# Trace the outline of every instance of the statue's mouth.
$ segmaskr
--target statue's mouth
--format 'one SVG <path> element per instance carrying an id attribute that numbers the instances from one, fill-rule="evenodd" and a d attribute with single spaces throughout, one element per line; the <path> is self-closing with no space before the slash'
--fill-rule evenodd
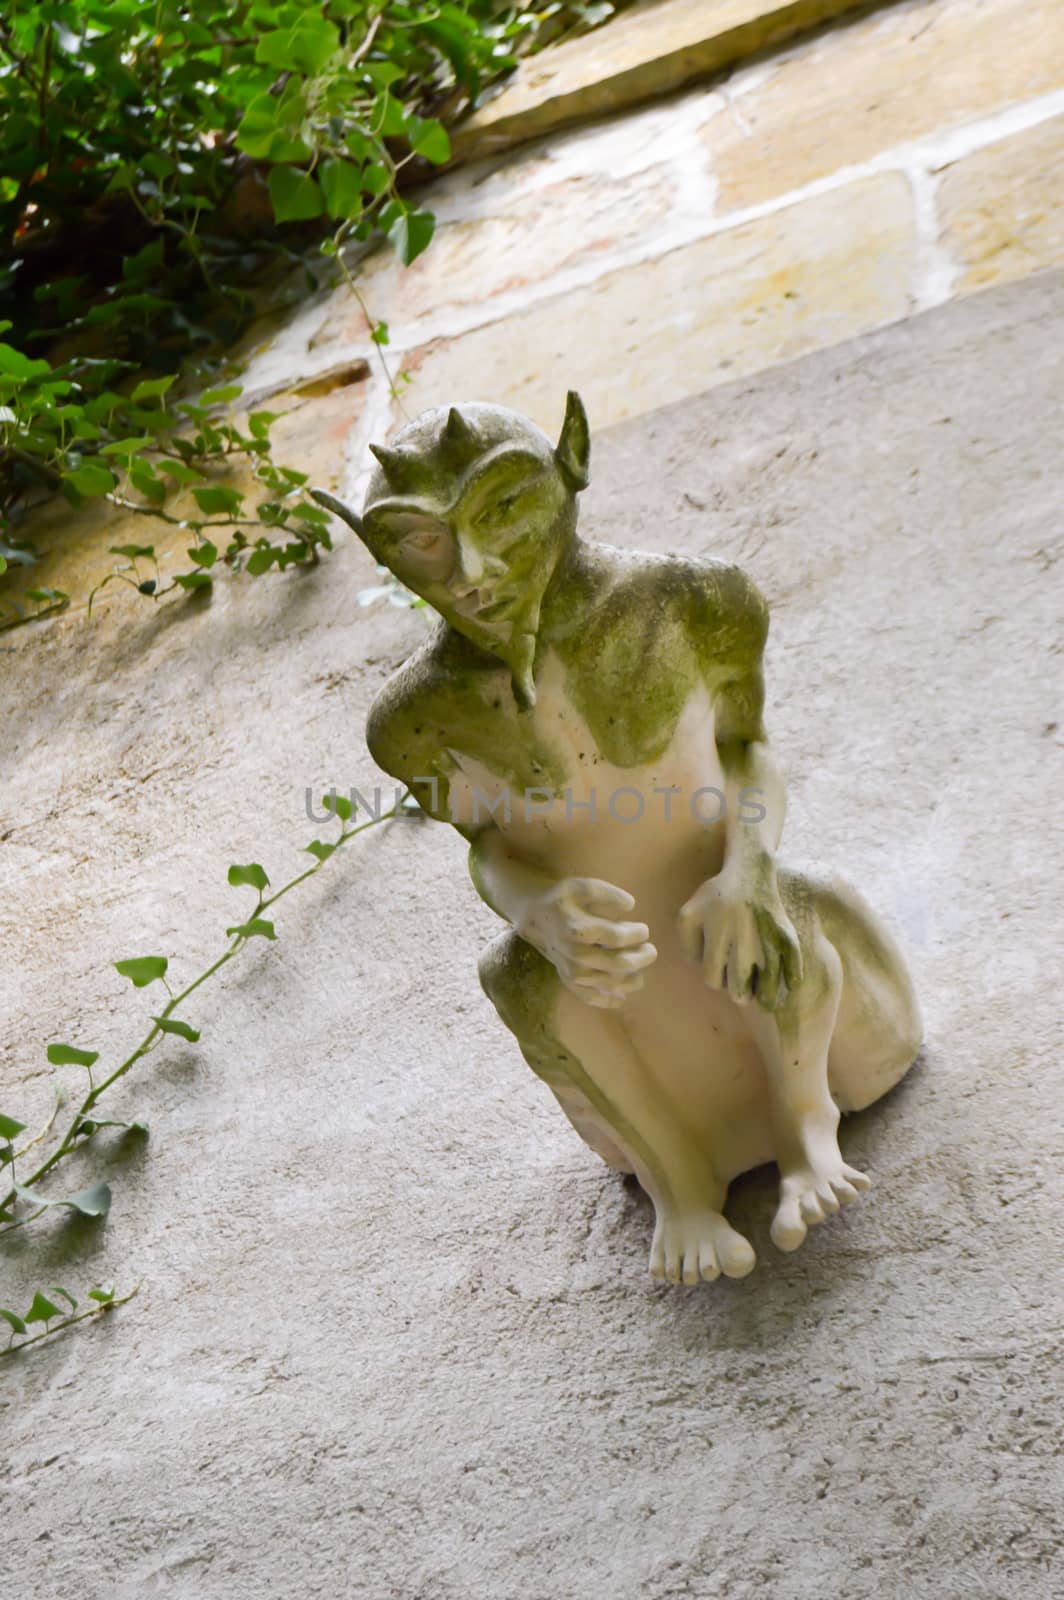
<path id="1" fill-rule="evenodd" d="M 474 589 L 454 598 L 455 609 L 462 616 L 480 623 L 498 622 L 504 619 L 513 602 L 512 597 L 507 595 L 499 596 L 496 590 L 482 589 Z"/>

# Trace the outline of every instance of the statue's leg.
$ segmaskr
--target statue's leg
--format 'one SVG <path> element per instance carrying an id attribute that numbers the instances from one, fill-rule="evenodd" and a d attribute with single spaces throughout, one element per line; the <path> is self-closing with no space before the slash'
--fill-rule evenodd
<path id="1" fill-rule="evenodd" d="M 772 1013 L 752 1003 L 742 1012 L 766 1067 L 773 1137 L 781 1176 L 780 1201 L 770 1234 L 779 1248 L 793 1251 L 804 1239 L 808 1229 L 870 1187 L 870 1179 L 843 1161 L 837 1139 L 840 1110 L 867 1104 L 894 1084 L 911 1063 L 919 1046 L 919 1018 L 905 966 L 889 935 L 858 897 L 838 883 L 826 884 L 794 872 L 779 872 L 781 896 L 798 934 L 803 956 L 803 980 Z"/>
<path id="2" fill-rule="evenodd" d="M 532 1069 L 548 1083 L 584 1141 L 612 1164 L 635 1173 L 655 1204 L 656 1224 L 650 1259 L 651 1276 L 691 1284 L 725 1275 L 741 1278 L 756 1264 L 753 1249 L 721 1215 L 727 1187 L 714 1172 L 709 1156 L 693 1139 L 690 1128 L 634 1049 L 618 1013 L 589 1006 L 565 989 L 549 962 L 512 932 L 493 943 L 480 963 L 481 983 Z"/>

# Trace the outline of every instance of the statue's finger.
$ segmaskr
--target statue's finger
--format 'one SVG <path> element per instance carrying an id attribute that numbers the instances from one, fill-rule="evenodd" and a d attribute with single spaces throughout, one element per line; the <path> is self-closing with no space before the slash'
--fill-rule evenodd
<path id="1" fill-rule="evenodd" d="M 634 979 L 607 983 L 593 983 L 587 979 L 574 979 L 570 981 L 570 988 L 586 1003 L 602 1009 L 612 1009 L 622 1006 L 628 996 L 642 985 L 642 975 L 635 975 Z"/>
<path id="2" fill-rule="evenodd" d="M 763 964 L 764 958 L 761 940 L 758 936 L 754 919 L 750 916 L 744 920 L 736 945 L 736 954 L 733 962 L 729 964 L 729 989 L 734 999 L 742 1005 L 752 1000 L 756 973 Z"/>
<path id="3" fill-rule="evenodd" d="M 684 905 L 677 918 L 677 926 L 682 951 L 687 958 L 693 962 L 702 963 L 704 948 L 704 935 L 703 920 L 696 908 L 690 905 Z"/>
<path id="4" fill-rule="evenodd" d="M 594 991 L 599 993 L 621 996 L 636 992 L 643 986 L 644 977 L 642 972 L 613 975 L 601 972 L 577 973 L 570 979 L 570 986 L 580 991 Z"/>
<path id="5" fill-rule="evenodd" d="M 624 1003 L 623 998 L 601 991 L 588 989 L 579 991 L 579 997 L 584 1003 L 599 1009 L 617 1009 Z"/>
<path id="6" fill-rule="evenodd" d="M 657 951 L 654 945 L 647 941 L 631 949 L 609 949 L 581 945 L 572 951 L 572 960 L 575 968 L 583 972 L 595 972 L 621 975 L 640 971 L 651 965 L 657 959 Z"/>
<path id="7" fill-rule="evenodd" d="M 649 940 L 649 927 L 643 922 L 617 922 L 595 917 L 577 917 L 571 922 L 570 931 L 574 942 L 581 946 L 596 946 L 609 949 L 621 949 L 641 946 Z"/>
<path id="8" fill-rule="evenodd" d="M 705 942 L 705 952 L 703 962 L 703 977 L 709 987 L 719 989 L 726 987 L 726 970 L 731 949 L 731 939 L 725 931 L 711 936 L 707 935 Z"/>
<path id="9" fill-rule="evenodd" d="M 800 986 L 803 974 L 803 961 L 800 947 L 797 941 L 788 938 L 782 941 L 781 956 L 781 963 L 788 990 L 793 991 Z"/>
<path id="10" fill-rule="evenodd" d="M 733 945 L 726 972 L 728 993 L 733 1000 L 741 1004 L 748 998 L 752 974 L 752 964 L 748 962 L 740 952 L 740 943 Z"/>
<path id="11" fill-rule="evenodd" d="M 774 948 L 765 939 L 763 963 L 759 969 L 757 988 L 757 999 L 762 1008 L 770 1011 L 775 1010 L 779 996 L 779 983 L 780 971 L 778 955 Z"/>
<path id="12" fill-rule="evenodd" d="M 632 911 L 635 905 L 634 897 L 626 891 L 604 880 L 592 878 L 576 878 L 569 881 L 569 893 L 586 910 L 599 916 L 614 917 Z"/>

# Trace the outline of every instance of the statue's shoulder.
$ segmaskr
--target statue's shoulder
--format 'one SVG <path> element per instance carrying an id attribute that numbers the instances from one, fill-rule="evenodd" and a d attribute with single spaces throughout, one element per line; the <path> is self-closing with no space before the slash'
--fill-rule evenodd
<path id="1" fill-rule="evenodd" d="M 768 631 L 769 613 L 765 599 L 749 576 L 738 565 L 709 557 L 651 552 L 621 551 L 601 547 L 611 581 L 600 589 L 599 606 L 605 611 L 640 614 L 647 620 L 677 626 L 695 637 L 701 653 L 760 658 Z"/>
<path id="2" fill-rule="evenodd" d="M 472 685 L 492 663 L 482 653 L 440 620 L 424 643 L 388 678 L 371 705 L 366 726 L 366 741 L 372 758 L 385 771 L 406 781 L 412 775 L 428 771 L 437 753 L 437 722 L 451 720 L 447 713 L 464 693 L 475 695 L 478 691 Z"/>

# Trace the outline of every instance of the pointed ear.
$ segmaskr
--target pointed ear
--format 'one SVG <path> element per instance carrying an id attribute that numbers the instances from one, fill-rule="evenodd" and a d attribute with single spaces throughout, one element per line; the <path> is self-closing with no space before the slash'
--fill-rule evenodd
<path id="1" fill-rule="evenodd" d="M 574 391 L 568 391 L 565 416 L 555 455 L 563 474 L 573 489 L 577 492 L 587 487 L 589 479 L 590 434 L 586 413 L 579 395 Z"/>

